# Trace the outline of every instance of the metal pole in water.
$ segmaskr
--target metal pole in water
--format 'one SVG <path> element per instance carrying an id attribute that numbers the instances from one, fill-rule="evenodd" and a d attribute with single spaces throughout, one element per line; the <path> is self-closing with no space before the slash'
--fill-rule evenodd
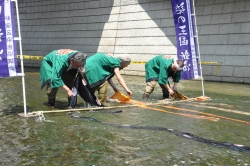
<path id="1" fill-rule="evenodd" d="M 19 14 L 18 5 L 17 0 L 12 0 L 10 1 L 14 1 L 16 6 L 16 12 L 18 27 L 18 35 L 19 37 L 13 39 L 15 40 L 19 40 L 20 57 L 21 65 L 21 73 L 16 74 L 19 76 L 22 76 L 22 82 L 23 96 L 24 112 L 24 116 L 28 115 L 27 114 L 26 105 L 26 98 L 25 83 L 25 76 L 24 72 L 23 57 L 22 50 L 21 35 L 20 27 Z"/>
<path id="2" fill-rule="evenodd" d="M 199 43 L 198 34 L 196 19 L 195 11 L 195 7 L 194 0 L 192 0 L 193 4 L 193 13 L 192 15 L 194 19 L 195 29 L 195 33 L 197 48 L 199 58 L 200 64 L 199 62 L 200 68 L 200 73 L 201 77 L 202 89 L 203 96 L 205 96 L 204 89 L 204 85 L 203 80 L 204 82 L 202 72 L 201 60 L 200 55 Z"/>

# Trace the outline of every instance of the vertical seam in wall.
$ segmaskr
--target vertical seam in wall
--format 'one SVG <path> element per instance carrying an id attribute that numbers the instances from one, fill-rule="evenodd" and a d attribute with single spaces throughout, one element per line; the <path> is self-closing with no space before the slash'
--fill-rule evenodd
<path id="1" fill-rule="evenodd" d="M 116 45 L 117 33 L 119 25 L 120 16 L 121 8 L 121 0 L 120 1 L 120 3 L 118 15 L 117 25 L 115 37 L 114 47 L 113 52 L 113 54 L 114 56 Z"/>

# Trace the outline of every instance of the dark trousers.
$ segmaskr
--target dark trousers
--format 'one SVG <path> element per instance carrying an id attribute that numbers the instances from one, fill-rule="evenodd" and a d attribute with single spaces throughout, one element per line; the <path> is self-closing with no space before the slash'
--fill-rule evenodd
<path id="1" fill-rule="evenodd" d="M 157 85 L 158 81 L 154 80 L 150 80 L 152 81 L 147 82 L 146 89 L 145 87 L 145 92 L 143 92 L 149 96 L 152 92 L 153 92 L 156 85 Z M 163 96 L 163 98 L 167 98 L 169 97 L 169 93 L 167 89 L 163 84 L 159 84 L 162 90 Z M 169 85 L 170 87 L 170 84 Z"/>
<path id="2" fill-rule="evenodd" d="M 77 71 L 77 69 L 71 69 L 63 73 L 61 77 L 65 85 L 70 89 L 72 89 Z M 54 106 L 55 104 L 56 95 L 58 91 L 58 88 L 51 88 L 49 83 L 47 86 L 47 91 L 48 101 L 50 106 Z"/>

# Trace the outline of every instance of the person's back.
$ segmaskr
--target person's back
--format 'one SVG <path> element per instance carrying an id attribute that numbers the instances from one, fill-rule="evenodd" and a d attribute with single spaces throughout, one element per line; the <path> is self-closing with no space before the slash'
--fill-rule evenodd
<path id="1" fill-rule="evenodd" d="M 168 98 L 169 94 L 172 95 L 173 91 L 170 86 L 168 79 L 170 77 L 172 77 L 175 85 L 173 89 L 176 89 L 176 86 L 180 79 L 181 75 L 181 71 L 183 66 L 183 62 L 179 60 L 172 59 L 174 58 L 168 55 L 160 54 L 155 57 L 148 62 L 145 66 L 146 76 L 146 86 L 145 91 L 143 95 L 143 99 L 148 99 L 150 94 L 153 92 L 155 87 L 157 83 L 158 82 L 163 92 L 163 98 Z"/>
<path id="2" fill-rule="evenodd" d="M 167 76 L 167 71 L 166 69 L 172 64 L 173 60 L 174 59 L 169 56 L 167 56 L 163 54 L 159 54 L 161 55 L 156 56 L 146 63 L 145 67 L 146 73 L 146 82 L 150 81 L 151 80 L 159 80 L 159 83 L 163 83 L 163 84 L 167 83 L 168 75 Z"/>
<path id="3" fill-rule="evenodd" d="M 87 56 L 83 53 L 75 50 L 67 49 L 59 49 L 61 50 L 56 50 L 51 52 L 43 58 L 40 69 L 40 82 L 41 88 L 42 90 L 45 85 L 46 87 L 46 91 L 48 98 L 48 102 L 50 106 L 54 107 L 55 105 L 55 101 L 57 92 L 59 87 L 60 87 L 65 90 L 68 96 L 68 102 L 73 95 L 72 88 L 74 82 L 75 76 L 78 70 L 78 68 L 83 67 Z"/>
<path id="4" fill-rule="evenodd" d="M 84 73 L 92 92 L 95 93 L 97 90 L 98 94 L 98 98 L 100 102 L 104 105 L 106 105 L 107 93 L 107 87 L 109 83 L 115 92 L 119 91 L 117 87 L 115 85 L 112 80 L 112 78 L 115 74 L 115 76 L 122 87 L 126 90 L 127 94 L 132 95 L 132 93 L 128 88 L 125 82 L 120 73 L 120 70 L 126 67 L 130 64 L 131 60 L 130 56 L 124 55 L 118 55 L 117 57 L 109 54 L 103 53 L 97 53 L 87 58 L 86 63 L 86 68 Z"/>
<path id="5" fill-rule="evenodd" d="M 61 76 L 65 70 L 69 67 L 69 58 L 77 52 L 79 52 L 78 51 L 67 49 L 63 49 L 59 50 L 54 50 L 44 57 L 41 63 L 40 72 L 40 85 L 42 90 L 44 86 L 50 83 L 52 88 L 61 86 L 64 84 L 61 78 Z"/>
<path id="6" fill-rule="evenodd" d="M 117 57 L 111 56 L 105 53 L 97 53 L 87 58 L 86 62 L 86 66 L 85 75 L 91 88 L 99 85 L 106 81 L 106 79 L 110 74 L 114 73 L 114 68 L 116 67 L 120 67 L 120 59 Z"/>

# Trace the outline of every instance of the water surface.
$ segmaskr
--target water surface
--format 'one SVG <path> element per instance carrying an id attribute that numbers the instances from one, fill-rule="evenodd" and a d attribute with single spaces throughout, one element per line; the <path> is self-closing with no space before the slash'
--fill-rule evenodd
<path id="1" fill-rule="evenodd" d="M 250 112 L 249 85 L 243 84 L 208 82 L 204 82 L 205 94 L 212 99 L 208 101 L 196 102 L 173 102 L 166 105 L 174 108 L 164 108 L 161 106 L 151 106 L 159 110 L 137 107 L 121 108 L 117 108 L 99 111 L 82 111 L 72 114 L 82 117 L 91 117 L 105 123 L 99 123 L 89 118 L 72 118 L 66 112 L 60 113 L 44 113 L 45 121 L 41 121 L 37 118 L 24 118 L 17 115 L 23 112 L 23 101 L 21 79 L 20 77 L 7 78 L 0 78 L 0 165 L 87 165 L 85 166 L 100 165 L 132 165 L 137 166 L 160 165 L 164 166 L 167 165 L 179 166 L 184 165 L 250 165 L 250 155 L 249 153 L 216 146 L 181 137 L 173 133 L 162 130 L 157 130 L 157 128 L 173 129 L 180 132 L 189 133 L 202 138 L 216 141 L 250 146 L 250 125 L 249 115 L 245 115 Z M 25 80 L 26 86 L 27 108 L 28 112 L 37 111 L 46 111 L 51 110 L 47 105 L 47 98 L 44 90 L 40 90 L 39 85 L 39 72 L 26 72 Z M 128 76 L 123 77 L 134 94 L 132 99 L 140 101 L 145 87 L 145 82 L 144 77 Z M 202 95 L 201 81 L 181 81 L 178 87 L 180 92 L 189 97 L 194 98 Z M 67 96 L 61 88 L 57 96 L 57 109 L 66 109 Z M 150 97 L 149 103 L 155 103 L 161 99 L 161 91 L 159 85 Z M 193 114 L 198 117 L 205 116 L 204 113 L 211 114 L 220 118 L 216 122 L 208 119 L 194 118 Z M 84 107 L 84 102 L 78 99 L 78 107 Z M 118 110 L 122 110 L 122 113 L 113 113 Z M 113 95 L 110 87 L 108 94 Z M 238 113 L 233 113 L 229 111 L 238 111 Z M 136 126 L 142 126 L 142 128 L 136 128 Z M 149 127 L 157 127 L 154 129 Z M 192 115 L 191 117 L 185 115 Z"/>

